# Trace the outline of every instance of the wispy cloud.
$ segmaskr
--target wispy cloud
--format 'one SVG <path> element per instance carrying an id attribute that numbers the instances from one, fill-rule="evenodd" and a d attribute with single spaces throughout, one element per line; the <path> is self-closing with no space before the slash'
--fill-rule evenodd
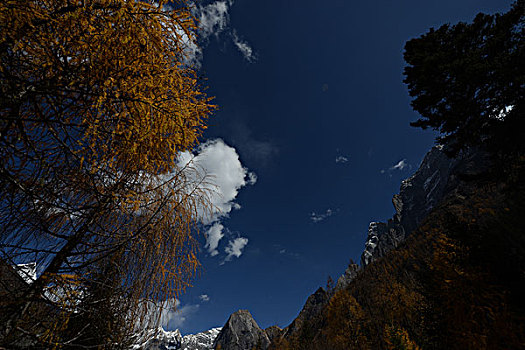
<path id="1" fill-rule="evenodd" d="M 335 158 L 335 162 L 338 163 L 344 163 L 348 162 L 348 158 L 344 156 L 338 156 Z"/>
<path id="2" fill-rule="evenodd" d="M 407 163 L 406 159 L 405 159 L 400 160 L 400 161 L 389 168 L 388 167 L 388 172 L 392 172 L 398 170 L 402 171 L 403 170 L 407 168 L 411 168 L 411 165 Z M 381 171 L 382 174 L 386 173 L 386 171 L 387 170 L 383 169 Z"/>
<path id="3" fill-rule="evenodd" d="M 285 248 L 284 248 L 280 245 L 275 245 L 275 247 L 278 251 L 279 255 L 283 256 L 290 257 L 297 259 L 300 258 L 300 254 L 293 252 L 291 252 Z"/>
<path id="4" fill-rule="evenodd" d="M 408 165 L 408 162 L 407 164 L 406 159 L 402 159 L 396 164 L 389 169 L 392 170 L 401 170 L 405 169 Z"/>
<path id="5" fill-rule="evenodd" d="M 230 28 L 230 10 L 234 3 L 234 0 L 218 0 L 202 6 L 194 3 L 192 13 L 198 20 L 198 26 L 197 30 L 198 38 L 198 44 L 192 40 L 190 40 L 182 30 L 177 34 L 187 47 L 185 50 L 185 63 L 190 64 L 196 68 L 200 68 L 203 54 L 203 50 L 209 43 L 211 37 L 215 37 L 218 41 L 222 38 L 227 38 L 231 40 L 234 45 L 248 62 L 254 62 L 256 57 L 255 53 L 253 49 L 246 40 L 241 39 L 234 29 Z"/>
<path id="6" fill-rule="evenodd" d="M 186 65 L 198 68 L 200 68 L 201 64 L 202 56 L 202 49 L 197 43 L 194 37 L 190 38 L 186 32 L 179 25 L 175 30 L 174 36 L 175 36 L 177 41 L 182 44 L 183 54 L 183 63 Z"/>
<path id="7" fill-rule="evenodd" d="M 247 183 L 250 185 L 254 185 L 257 181 L 257 175 L 253 172 L 249 172 L 247 176 L 248 176 Z"/>
<path id="8" fill-rule="evenodd" d="M 275 143 L 270 140 L 265 139 L 261 139 L 253 135 L 253 132 L 243 119 L 240 118 L 228 126 L 229 132 L 232 136 L 232 142 L 239 150 L 244 159 L 248 159 L 251 161 L 255 161 L 259 166 L 266 165 L 276 158 L 279 153 L 279 149 Z"/>
<path id="9" fill-rule="evenodd" d="M 245 41 L 240 38 L 235 30 L 233 30 L 232 36 L 233 42 L 237 48 L 248 62 L 253 63 L 256 59 L 254 52 L 250 45 Z"/>
<path id="10" fill-rule="evenodd" d="M 199 11 L 199 29 L 202 39 L 208 39 L 212 35 L 218 36 L 229 24 L 229 8 L 233 3 L 233 1 L 217 1 L 202 7 L 198 7 Z"/>
<path id="11" fill-rule="evenodd" d="M 182 327 L 189 317 L 196 313 L 199 309 L 199 304 L 190 304 L 182 306 L 178 299 L 169 299 L 160 305 L 160 310 L 161 314 L 160 321 L 162 327 L 166 330 L 178 329 Z"/>
<path id="12" fill-rule="evenodd" d="M 215 223 L 207 230 L 205 234 L 206 238 L 206 242 L 205 247 L 211 256 L 215 256 L 219 254 L 217 249 L 220 241 L 224 236 L 223 232 L 224 226 L 219 223 Z"/>
<path id="13" fill-rule="evenodd" d="M 326 219 L 334 214 L 334 210 L 330 209 L 327 209 L 325 213 L 319 213 L 313 212 L 310 214 L 310 218 L 312 222 L 317 223 L 322 221 Z"/>

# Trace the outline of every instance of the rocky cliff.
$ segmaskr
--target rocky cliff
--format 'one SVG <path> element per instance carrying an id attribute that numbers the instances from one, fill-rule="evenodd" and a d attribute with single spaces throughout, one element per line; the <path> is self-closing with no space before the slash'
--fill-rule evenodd
<path id="1" fill-rule="evenodd" d="M 265 331 L 260 328 L 257 324 L 248 310 L 239 310 L 231 315 L 214 342 L 213 348 L 223 350 L 247 350 L 256 347 L 260 349 L 265 349 L 269 346 L 270 342 L 269 338 Z"/>
<path id="2" fill-rule="evenodd" d="M 275 326 L 271 326 L 265 329 L 265 331 L 271 343 L 274 339 L 277 339 L 281 337 L 284 331 L 279 327 L 274 325 Z"/>
<path id="3" fill-rule="evenodd" d="M 359 266 L 355 263 L 351 262 L 345 271 L 339 278 L 337 281 L 335 288 L 336 292 L 338 290 L 345 289 L 357 275 L 357 274 L 359 270 Z"/>
<path id="4" fill-rule="evenodd" d="M 385 223 L 381 222 L 371 222 L 369 226 L 365 249 L 361 257 L 361 265 L 365 266 L 380 257 L 384 256 L 387 252 L 396 247 L 411 233 L 440 201 L 452 187 L 451 183 L 457 181 L 453 171 L 466 159 L 471 157 L 470 153 L 464 153 L 455 159 L 448 158 L 440 146 L 435 146 L 427 153 L 415 174 L 401 183 L 399 194 L 395 195 L 392 200 L 395 210 L 394 216 Z"/>
<path id="5" fill-rule="evenodd" d="M 361 257 L 361 265 L 365 266 L 371 262 L 383 256 L 389 251 L 398 246 L 411 232 L 417 228 L 422 221 L 443 198 L 458 188 L 462 180 L 475 178 L 483 174 L 489 169 L 491 161 L 487 152 L 477 149 L 471 149 L 460 152 L 456 158 L 449 158 L 445 153 L 442 146 L 434 146 L 425 156 L 419 168 L 414 175 L 407 179 L 402 181 L 399 194 L 395 195 L 392 200 L 395 211 L 394 217 L 385 223 L 381 222 L 371 222 L 369 226 L 365 249 Z"/>

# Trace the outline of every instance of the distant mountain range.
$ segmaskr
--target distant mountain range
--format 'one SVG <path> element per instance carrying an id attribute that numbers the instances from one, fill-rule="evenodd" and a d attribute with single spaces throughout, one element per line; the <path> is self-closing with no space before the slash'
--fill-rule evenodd
<path id="1" fill-rule="evenodd" d="M 207 331 L 196 334 L 191 334 L 182 336 L 179 330 L 171 331 L 166 331 L 160 328 L 154 337 L 153 336 L 144 343 L 135 347 L 136 349 L 153 350 L 206 350 L 213 349 L 213 343 L 217 336 L 220 332 L 222 328 L 213 328 Z"/>

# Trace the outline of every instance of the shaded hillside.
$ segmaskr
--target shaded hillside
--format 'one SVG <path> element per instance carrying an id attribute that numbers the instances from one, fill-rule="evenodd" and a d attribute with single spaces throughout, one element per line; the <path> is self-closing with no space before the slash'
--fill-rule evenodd
<path id="1" fill-rule="evenodd" d="M 520 225 L 520 213 L 524 213 L 525 190 L 520 180 L 525 178 L 523 167 L 524 159 L 519 158 L 505 165 L 494 166 L 488 152 L 472 149 L 461 152 L 456 159 L 447 158 L 440 147 L 434 147 L 429 152 L 414 175 L 402 182 L 399 194 L 392 199 L 397 213 L 387 223 L 371 222 L 361 267 L 351 263 L 335 285 L 320 288 L 310 296 L 296 319 L 285 329 L 272 329 L 270 349 L 311 349 L 410 348 L 409 344 L 425 348 L 511 348 L 520 347 L 524 341 L 521 315 L 525 309 L 520 297 L 524 292 L 525 251 L 524 232 Z M 233 349 L 236 342 L 223 341 L 221 349 Z M 242 337 L 252 337 L 251 331 Z M 267 345 L 261 344 L 260 349 L 266 349 Z"/>
<path id="2" fill-rule="evenodd" d="M 503 174 L 495 169 L 477 174 L 458 172 L 455 176 L 460 180 L 441 203 L 434 208 L 419 227 L 395 249 L 360 271 L 355 279 L 344 289 L 337 290 L 321 313 L 304 324 L 305 329 L 311 330 L 273 341 L 271 349 L 470 349 L 516 349 L 525 348 L 525 231 L 521 218 L 525 210 L 525 187 L 523 183 L 525 157 L 521 157 L 508 166 Z M 316 325 L 314 332 L 308 323 Z"/>
<path id="3" fill-rule="evenodd" d="M 371 223 L 362 262 L 364 267 L 344 288 L 336 289 L 320 313 L 302 323 L 302 329 L 311 331 L 288 334 L 273 342 L 271 349 L 525 349 L 525 234 L 522 219 L 525 209 L 525 164 L 524 120 L 525 97 L 525 1 L 517 0 L 506 14 L 478 14 L 472 23 L 446 24 L 406 43 L 404 55 L 407 65 L 404 70 L 405 82 L 412 98 L 411 105 L 421 116 L 412 126 L 435 129 L 441 133 L 438 140 L 447 155 L 457 157 L 451 162 L 434 162 L 438 167 L 421 167 L 413 178 L 403 182 L 400 195 L 393 199 L 397 214 L 386 223 Z M 412 185 L 423 187 L 424 191 L 413 191 Z"/>

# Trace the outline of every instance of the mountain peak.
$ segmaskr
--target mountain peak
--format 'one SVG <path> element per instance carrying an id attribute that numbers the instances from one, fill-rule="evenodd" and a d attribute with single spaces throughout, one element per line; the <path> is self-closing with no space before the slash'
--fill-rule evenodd
<path id="1" fill-rule="evenodd" d="M 217 336 L 213 345 L 213 348 L 219 348 L 222 350 L 242 350 L 251 349 L 257 346 L 264 349 L 268 347 L 270 343 L 270 341 L 265 331 L 259 327 L 248 310 L 239 310 L 232 314 L 221 331 Z"/>

